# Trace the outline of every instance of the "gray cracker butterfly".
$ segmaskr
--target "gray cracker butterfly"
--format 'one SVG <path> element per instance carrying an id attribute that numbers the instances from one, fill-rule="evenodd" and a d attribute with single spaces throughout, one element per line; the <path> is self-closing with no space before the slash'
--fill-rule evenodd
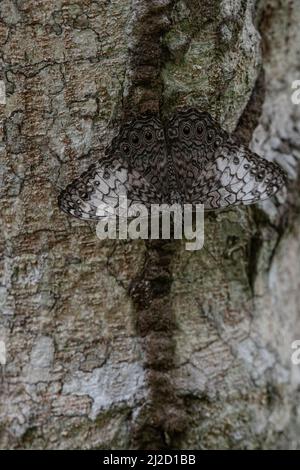
<path id="1" fill-rule="evenodd" d="M 204 210 L 216 210 L 240 204 L 246 205 L 258 202 L 274 195 L 285 183 L 285 174 L 279 166 L 260 157 L 239 143 L 218 125 L 208 113 L 191 108 L 178 110 L 169 121 L 163 123 L 157 117 L 144 115 L 125 124 L 107 150 L 104 158 L 93 164 L 78 178 L 66 187 L 59 197 L 59 206 L 65 212 L 81 219 L 90 220 L 97 220 L 106 215 L 118 205 L 120 195 L 126 195 L 128 206 L 141 203 L 148 207 L 152 204 L 204 204 Z M 103 212 L 99 211 L 99 207 L 108 208 Z"/>

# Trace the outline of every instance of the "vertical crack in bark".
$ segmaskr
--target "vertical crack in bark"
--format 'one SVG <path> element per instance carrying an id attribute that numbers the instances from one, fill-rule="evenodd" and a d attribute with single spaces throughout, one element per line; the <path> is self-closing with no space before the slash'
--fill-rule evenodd
<path id="1" fill-rule="evenodd" d="M 147 250 L 143 269 L 132 282 L 129 291 L 136 308 L 136 323 L 137 331 L 142 340 L 148 395 L 145 402 L 138 412 L 132 425 L 132 447 L 139 449 L 161 449 L 171 447 L 173 439 L 185 430 L 186 419 L 181 400 L 176 395 L 169 373 L 173 366 L 175 344 L 173 334 L 176 327 L 170 297 L 170 290 L 172 282 L 171 262 L 175 244 L 169 241 L 156 240 L 146 242 Z M 159 113 L 163 86 L 161 78 L 161 71 L 163 56 L 162 36 L 168 31 L 170 24 L 169 15 L 173 5 L 172 0 L 156 0 L 152 2 L 145 0 L 132 0 L 132 14 L 128 29 L 129 54 L 123 101 L 123 118 L 127 119 L 137 113 L 149 112 Z"/>
<path id="2" fill-rule="evenodd" d="M 154 0 L 150 2 L 146 0 L 132 0 L 131 18 L 128 27 L 128 65 L 126 74 L 125 85 L 123 100 L 123 115 L 127 118 L 137 113 L 142 113 L 146 111 L 150 111 L 155 113 L 159 112 L 162 90 L 161 70 L 163 55 L 162 37 L 168 30 L 170 26 L 170 20 L 169 15 L 174 2 L 173 0 Z"/>
<path id="3" fill-rule="evenodd" d="M 262 113 L 262 109 L 265 99 L 265 73 L 263 68 L 262 68 L 257 78 L 256 82 L 249 100 L 239 120 L 234 133 L 234 136 L 240 140 L 243 144 L 248 146 L 251 141 L 253 133 L 259 122 Z"/>
<path id="4" fill-rule="evenodd" d="M 172 258 L 177 246 L 174 242 L 167 240 L 147 241 L 147 248 L 145 261 L 143 269 L 132 282 L 129 292 L 136 306 L 136 321 L 137 331 L 142 340 L 142 346 L 144 353 L 144 364 L 148 389 L 148 397 L 139 411 L 132 428 L 132 447 L 139 449 L 163 449 L 170 448 L 176 439 L 184 432 L 187 422 L 185 411 L 183 407 L 183 402 L 176 394 L 169 373 L 174 365 L 175 342 L 173 334 L 176 327 L 175 318 L 170 297 L 170 292 L 172 281 L 172 270 L 171 266 Z"/>

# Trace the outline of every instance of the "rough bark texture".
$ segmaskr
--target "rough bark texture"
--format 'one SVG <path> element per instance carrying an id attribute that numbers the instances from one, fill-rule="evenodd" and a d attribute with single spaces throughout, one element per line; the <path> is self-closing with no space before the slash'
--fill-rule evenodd
<path id="1" fill-rule="evenodd" d="M 6 105 L 1 105 L 1 226 L 0 337 L 7 345 L 7 363 L 2 372 L 0 412 L 0 448 L 177 449 L 235 449 L 300 448 L 300 368 L 291 363 L 291 343 L 300 337 L 300 208 L 298 166 L 300 155 L 300 107 L 291 103 L 291 83 L 300 77 L 300 2 L 285 0 L 156 0 L 152 2 L 145 0 L 3 0 L 0 4 L 1 78 L 6 84 Z M 166 114 L 182 104 L 192 104 L 210 112 L 225 128 L 236 133 L 257 152 L 280 163 L 289 173 L 288 191 L 274 200 L 249 209 L 241 208 L 206 217 L 205 248 L 197 252 L 185 251 L 184 242 L 99 241 L 94 226 L 68 217 L 57 209 L 57 191 L 101 155 L 123 117 L 149 109 Z"/>

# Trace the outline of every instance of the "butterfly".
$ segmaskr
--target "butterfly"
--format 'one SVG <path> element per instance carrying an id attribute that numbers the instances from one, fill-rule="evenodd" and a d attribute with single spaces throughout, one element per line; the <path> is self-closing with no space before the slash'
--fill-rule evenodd
<path id="1" fill-rule="evenodd" d="M 286 183 L 286 175 L 278 165 L 262 158 L 237 141 L 218 125 L 216 121 L 206 112 L 202 112 L 194 108 L 180 109 L 166 122 L 162 122 L 156 115 L 142 115 L 124 124 L 106 151 L 104 158 L 93 164 L 79 177 L 66 187 L 59 197 L 59 207 L 66 213 L 81 219 L 90 220 L 97 220 L 110 215 L 112 211 L 118 207 L 120 196 L 126 194 L 128 209 L 133 204 L 142 204 L 148 208 L 153 204 L 204 204 L 204 210 L 217 210 L 239 205 L 252 204 L 272 196 Z"/>

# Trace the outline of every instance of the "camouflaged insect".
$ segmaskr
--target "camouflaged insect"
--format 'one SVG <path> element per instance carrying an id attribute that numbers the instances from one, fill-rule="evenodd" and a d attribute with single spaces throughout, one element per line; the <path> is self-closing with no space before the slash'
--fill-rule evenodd
<path id="1" fill-rule="evenodd" d="M 148 207 L 152 204 L 188 204 L 203 204 L 205 210 L 217 210 L 241 204 L 245 205 L 252 204 L 272 196 L 285 184 L 285 174 L 279 166 L 260 157 L 239 143 L 218 125 L 208 113 L 193 108 L 178 110 L 168 122 L 164 123 L 155 116 L 141 116 L 125 124 L 106 152 L 106 157 L 91 165 L 89 169 L 69 185 L 59 196 L 59 206 L 65 212 L 79 218 L 88 220 L 92 219 L 97 220 L 110 212 L 109 210 L 99 213 L 98 207 L 117 208 L 120 195 L 126 195 L 129 208 L 131 204 L 141 203 Z"/>

